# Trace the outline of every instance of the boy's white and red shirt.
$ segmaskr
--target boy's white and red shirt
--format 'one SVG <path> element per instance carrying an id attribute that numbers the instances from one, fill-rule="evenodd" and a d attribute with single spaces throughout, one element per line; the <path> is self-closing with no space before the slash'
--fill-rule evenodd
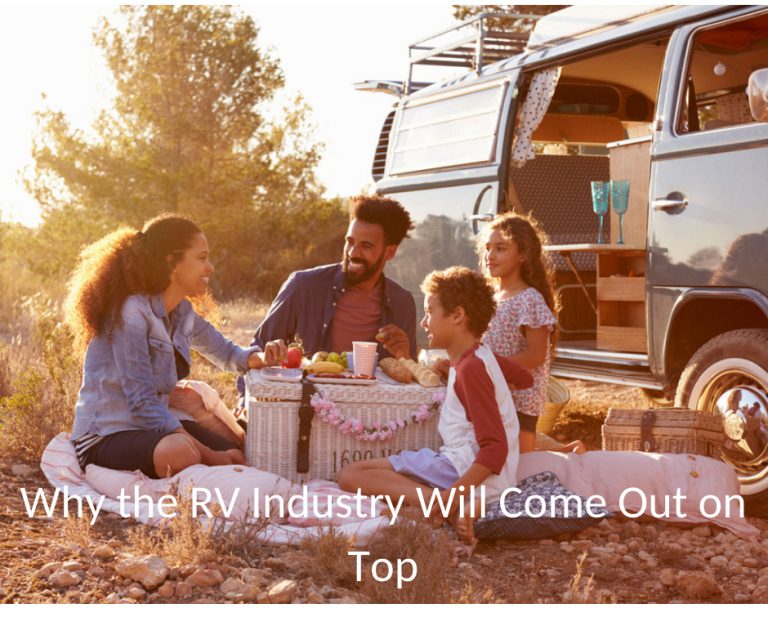
<path id="1" fill-rule="evenodd" d="M 495 355 L 487 346 L 478 344 L 464 353 L 455 365 L 450 369 L 445 400 L 442 406 L 438 427 L 443 443 L 439 452 L 449 459 L 460 476 L 474 463 L 482 464 L 494 473 L 484 482 L 487 499 L 497 498 L 505 489 L 516 485 L 516 473 L 519 456 L 519 424 L 509 385 L 522 389 L 532 386 L 533 379 L 529 371 L 511 359 Z"/>

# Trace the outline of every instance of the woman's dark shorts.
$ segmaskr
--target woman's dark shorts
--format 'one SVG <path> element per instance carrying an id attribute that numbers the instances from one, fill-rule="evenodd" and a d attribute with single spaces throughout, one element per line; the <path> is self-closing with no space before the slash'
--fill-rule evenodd
<path id="1" fill-rule="evenodd" d="M 150 478 L 160 478 L 155 472 L 153 454 L 158 442 L 173 432 L 161 432 L 133 430 L 114 433 L 104 437 L 83 456 L 86 465 L 92 463 L 109 469 L 133 471 L 140 470 Z M 181 424 L 190 435 L 214 451 L 222 451 L 237 449 L 237 445 L 207 429 L 193 421 L 181 420 Z"/>
<path id="2" fill-rule="evenodd" d="M 517 412 L 518 419 L 519 421 L 520 431 L 531 432 L 535 433 L 538 419 L 540 417 Z"/>

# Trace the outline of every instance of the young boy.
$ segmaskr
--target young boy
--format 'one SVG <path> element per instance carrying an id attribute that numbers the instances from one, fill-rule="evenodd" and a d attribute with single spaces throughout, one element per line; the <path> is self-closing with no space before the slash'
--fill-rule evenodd
<path id="1" fill-rule="evenodd" d="M 480 273 L 460 266 L 430 273 L 421 286 L 425 296 L 425 315 L 420 324 L 428 335 L 430 348 L 445 348 L 451 363 L 445 400 L 441 410 L 438 427 L 443 443 L 438 453 L 426 448 L 416 451 L 405 451 L 387 458 L 352 463 L 341 470 L 337 481 L 343 490 L 404 497 L 407 504 L 419 504 L 418 488 L 424 499 L 429 499 L 434 488 L 442 489 L 441 495 L 446 503 L 451 497 L 451 489 L 456 489 L 449 513 L 451 521 L 460 537 L 469 544 L 474 542 L 471 516 L 458 517 L 459 496 L 468 495 L 471 487 L 485 486 L 487 499 L 498 498 L 503 490 L 516 484 L 516 472 L 519 454 L 519 425 L 509 386 L 522 389 L 532 386 L 533 378 L 529 372 L 511 359 L 497 356 L 479 342 L 496 310 L 493 289 Z M 433 504 L 433 515 L 440 511 L 439 505 Z"/>

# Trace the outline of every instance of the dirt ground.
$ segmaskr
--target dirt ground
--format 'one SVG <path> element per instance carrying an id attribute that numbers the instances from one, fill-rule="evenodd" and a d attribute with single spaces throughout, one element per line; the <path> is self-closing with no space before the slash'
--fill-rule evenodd
<path id="1" fill-rule="evenodd" d="M 353 561 L 343 556 L 344 544 L 322 543 L 300 547 L 270 547 L 246 544 L 224 552 L 209 541 L 200 546 L 202 551 L 190 557 L 183 535 L 175 534 L 180 557 L 141 536 L 132 520 L 104 514 L 89 530 L 83 520 L 27 518 L 19 489 L 50 488 L 37 467 L 24 471 L 19 463 L 0 462 L 0 602 L 5 603 L 363 603 L 383 598 L 352 579 Z M 424 585 L 420 596 L 408 595 L 413 599 L 466 602 L 559 603 L 565 602 L 670 603 L 706 602 L 729 603 L 764 603 L 768 601 L 768 520 L 749 519 L 762 533 L 757 541 L 745 541 L 717 527 L 680 528 L 660 522 L 611 518 L 578 534 L 536 542 L 497 542 L 480 544 L 471 555 L 451 555 L 437 568 L 438 557 L 430 556 L 434 568 L 428 571 L 436 588 L 447 584 L 444 595 Z M 583 439 L 590 449 L 600 449 L 600 427 L 608 407 L 647 406 L 640 392 L 610 385 L 568 382 L 573 397 L 552 434 L 560 440 Z M 138 562 L 140 570 L 126 568 L 126 559 L 155 554 L 153 562 Z M 152 576 L 159 566 L 159 577 Z"/>

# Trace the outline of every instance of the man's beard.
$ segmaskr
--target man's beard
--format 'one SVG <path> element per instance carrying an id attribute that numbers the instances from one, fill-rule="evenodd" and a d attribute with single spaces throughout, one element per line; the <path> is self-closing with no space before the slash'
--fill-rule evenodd
<path id="1" fill-rule="evenodd" d="M 362 272 L 358 274 L 350 272 L 350 264 L 348 256 L 346 254 L 343 256 L 342 267 L 347 279 L 347 283 L 352 286 L 359 284 L 369 279 L 379 271 L 383 266 L 385 262 L 384 255 L 383 251 L 378 260 L 372 265 L 362 259 L 361 261 L 364 267 Z"/>

